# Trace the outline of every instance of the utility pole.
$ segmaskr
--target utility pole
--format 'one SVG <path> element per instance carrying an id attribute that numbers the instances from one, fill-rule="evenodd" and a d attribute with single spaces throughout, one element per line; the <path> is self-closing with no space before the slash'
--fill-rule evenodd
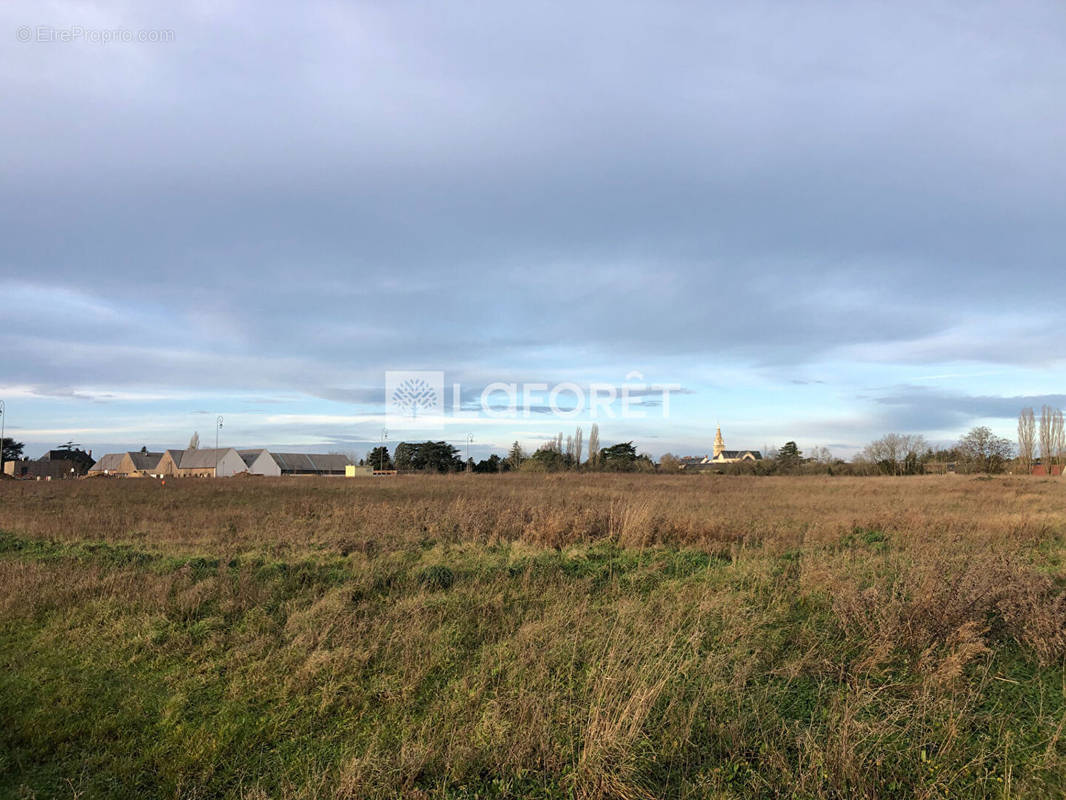
<path id="1" fill-rule="evenodd" d="M 216 420 L 216 445 L 215 449 L 216 453 L 216 471 L 214 477 L 218 478 L 219 450 L 219 446 L 220 432 L 223 426 L 223 418 L 220 414 Z"/>
<path id="2" fill-rule="evenodd" d="M 381 434 L 381 441 L 382 443 L 379 450 L 379 472 L 383 470 L 383 460 L 385 452 L 385 442 L 387 441 L 388 435 L 387 429 L 383 428 Z"/>
<path id="3" fill-rule="evenodd" d="M 467 466 L 470 461 L 470 444 L 474 441 L 474 437 L 472 433 L 468 433 L 466 439 L 467 445 L 466 449 L 467 461 Z"/>
<path id="4" fill-rule="evenodd" d="M 4 453 L 3 455 L 4 443 L 4 432 L 6 424 L 6 416 L 5 412 L 6 408 L 4 400 L 0 400 L 0 476 L 3 476 Z"/>

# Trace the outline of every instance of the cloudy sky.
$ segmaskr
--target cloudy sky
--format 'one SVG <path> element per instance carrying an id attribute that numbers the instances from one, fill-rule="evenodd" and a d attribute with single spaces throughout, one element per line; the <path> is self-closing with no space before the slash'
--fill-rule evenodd
<path id="1" fill-rule="evenodd" d="M 917 432 L 946 443 L 977 423 L 1011 436 L 1022 405 L 1066 404 L 1063 259 L 1066 224 L 1066 10 L 1060 2 L 913 3 L 411 2 L 244 4 L 204 0 L 185 4 L 12 2 L 0 6 L 0 398 L 7 402 L 6 429 L 34 453 L 69 439 L 98 449 L 184 444 L 194 430 L 211 443 L 217 415 L 224 415 L 223 444 L 363 450 L 382 435 L 387 370 L 442 370 L 469 407 L 489 383 L 676 384 L 668 413 L 645 393 L 641 417 L 598 416 L 603 441 L 635 440 L 648 452 L 704 453 L 719 422 L 731 447 L 762 447 L 792 440 L 845 454 L 888 431 Z M 528 417 L 445 419 L 447 439 L 475 438 L 474 454 L 591 423 L 589 412 L 564 421 L 536 411 Z"/>

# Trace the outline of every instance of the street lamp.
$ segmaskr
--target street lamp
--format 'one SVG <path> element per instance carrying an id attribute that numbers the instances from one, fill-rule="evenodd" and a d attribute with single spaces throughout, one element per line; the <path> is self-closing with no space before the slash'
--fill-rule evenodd
<path id="1" fill-rule="evenodd" d="M 219 442 L 220 432 L 223 426 L 223 418 L 220 414 L 216 420 L 216 471 L 213 477 L 218 478 L 219 451 Z"/>

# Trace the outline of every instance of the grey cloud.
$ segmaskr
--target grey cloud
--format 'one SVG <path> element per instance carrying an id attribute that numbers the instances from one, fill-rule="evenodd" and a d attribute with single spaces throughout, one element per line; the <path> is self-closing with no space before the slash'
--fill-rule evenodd
<path id="1" fill-rule="evenodd" d="M 383 386 L 379 387 L 348 389 L 329 387 L 323 387 L 311 390 L 311 394 L 326 400 L 343 403 L 360 404 L 375 404 L 380 405 L 384 402 L 385 390 Z"/>
<path id="2" fill-rule="evenodd" d="M 1059 99 L 1066 72 L 1066 26 L 1057 4 L 909 7 L 753 4 L 714 7 L 594 2 L 578 9 L 550 4 L 467 4 L 461 10 L 394 4 L 310 4 L 298 14 L 279 6 L 256 14 L 158 6 L 96 11 L 132 27 L 173 27 L 177 41 L 149 48 L 13 47 L 0 88 L 7 123 L 0 135 L 1 275 L 77 291 L 64 325 L 35 326 L 37 307 L 3 308 L 0 365 L 7 380 L 72 389 L 80 385 L 205 387 L 303 391 L 338 402 L 376 403 L 381 371 L 401 364 L 485 372 L 501 363 L 530 374 L 560 367 L 542 348 L 561 345 L 593 363 L 611 357 L 733 359 L 768 367 L 809 363 L 851 347 L 857 361 L 876 351 L 910 363 L 963 359 L 1026 364 L 1028 328 L 1015 326 L 1004 312 L 1017 311 L 1042 324 L 1060 313 L 1062 298 L 1033 278 L 1060 270 L 1066 109 Z M 1066 360 L 1066 339 L 1057 337 L 1040 358 Z M 9 29 L 29 12 L 15 5 L 0 16 Z M 966 411 L 945 405 L 937 413 L 943 423 Z M 904 419 L 908 403 L 884 402 Z"/>
<path id="3" fill-rule="evenodd" d="M 1014 419 L 1024 407 L 1032 407 L 1038 410 L 1045 404 L 1055 407 L 1066 407 L 1066 394 L 1026 395 L 1004 397 L 996 396 L 976 396 L 932 390 L 925 387 L 906 386 L 900 388 L 894 393 L 877 397 L 874 403 L 887 408 L 887 413 L 881 418 L 888 429 L 912 431 L 944 429 L 964 429 L 976 420 L 989 418 Z"/>

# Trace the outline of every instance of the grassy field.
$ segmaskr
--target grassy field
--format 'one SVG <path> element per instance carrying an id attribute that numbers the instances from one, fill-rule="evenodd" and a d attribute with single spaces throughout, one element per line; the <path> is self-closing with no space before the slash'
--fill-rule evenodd
<path id="1" fill-rule="evenodd" d="M 1062 798 L 1066 787 L 1066 481 L 1028 478 L 753 478 L 714 476 L 504 475 L 347 480 L 87 481 L 64 483 L 0 483 L 0 796 L 23 798 L 578 798 L 915 797 Z"/>

